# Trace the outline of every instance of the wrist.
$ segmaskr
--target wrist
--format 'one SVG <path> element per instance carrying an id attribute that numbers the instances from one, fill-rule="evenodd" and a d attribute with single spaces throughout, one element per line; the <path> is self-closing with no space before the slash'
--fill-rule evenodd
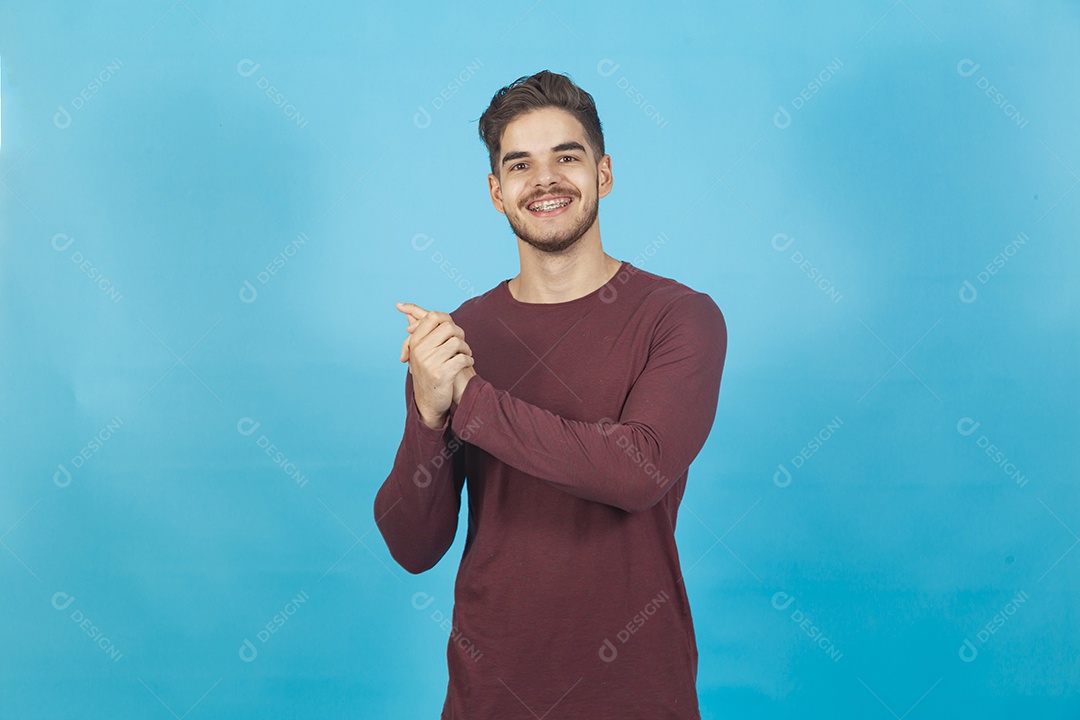
<path id="1" fill-rule="evenodd" d="M 444 413 L 436 415 L 428 415 L 420 412 L 420 419 L 426 426 L 434 430 L 442 429 L 446 423 L 447 413 Z"/>
<path id="2" fill-rule="evenodd" d="M 453 403 L 455 406 L 460 404 L 465 388 L 468 384 L 469 380 L 477 374 L 471 367 L 466 367 L 460 371 L 454 382 Z"/>
<path id="3" fill-rule="evenodd" d="M 432 429 L 440 429 L 444 424 L 446 419 L 447 413 L 434 413 L 426 411 L 420 407 L 420 405 L 414 401 L 414 406 L 421 421 L 427 426 Z"/>

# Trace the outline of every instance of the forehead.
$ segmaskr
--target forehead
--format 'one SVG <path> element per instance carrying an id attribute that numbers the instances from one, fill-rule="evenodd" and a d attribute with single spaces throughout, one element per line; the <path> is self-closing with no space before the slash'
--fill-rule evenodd
<path id="1" fill-rule="evenodd" d="M 584 129 L 580 122 L 570 113 L 558 108 L 542 108 L 517 116 L 505 127 L 501 142 L 501 151 L 506 152 L 518 150 L 529 150 L 535 152 L 545 151 L 563 142 L 575 140 L 586 146 Z"/>

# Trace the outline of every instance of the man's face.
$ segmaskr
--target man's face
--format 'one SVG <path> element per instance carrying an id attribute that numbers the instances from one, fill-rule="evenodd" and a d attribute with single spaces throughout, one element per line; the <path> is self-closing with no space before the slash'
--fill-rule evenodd
<path id="1" fill-rule="evenodd" d="M 556 108 L 542 108 L 519 116 L 508 124 L 503 134 L 497 159 L 499 175 L 489 174 L 489 188 L 494 207 L 506 216 L 513 231 L 520 240 L 543 252 L 555 253 L 565 251 L 589 232 L 597 233 L 598 199 L 611 191 L 610 156 L 604 155 L 598 164 L 586 139 L 583 127 L 570 113 Z M 538 206 L 548 202 L 547 209 Z"/>

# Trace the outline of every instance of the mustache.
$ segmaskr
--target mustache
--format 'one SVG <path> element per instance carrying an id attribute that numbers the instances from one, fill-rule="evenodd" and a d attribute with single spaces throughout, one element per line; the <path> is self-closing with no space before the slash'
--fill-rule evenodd
<path id="1" fill-rule="evenodd" d="M 534 195 L 534 196 L 522 203 L 522 207 L 526 207 L 532 203 L 544 197 L 551 196 L 566 196 L 575 199 L 580 199 L 579 194 L 568 189 L 563 189 L 559 188 L 554 190 Z"/>

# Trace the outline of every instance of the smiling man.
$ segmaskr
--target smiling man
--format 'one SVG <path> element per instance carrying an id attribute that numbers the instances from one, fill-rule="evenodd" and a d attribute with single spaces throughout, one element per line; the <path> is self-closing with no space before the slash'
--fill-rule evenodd
<path id="1" fill-rule="evenodd" d="M 443 557 L 455 538 L 463 486 L 468 485 L 467 535 L 457 577 L 447 656 L 450 679 L 441 719 L 698 719 L 696 638 L 674 533 L 690 465 L 706 441 L 715 417 L 728 337 L 722 312 L 709 295 L 609 256 L 602 249 L 597 202 L 612 191 L 611 165 L 593 98 L 565 76 L 544 71 L 501 88 L 478 123 L 490 156 L 490 200 L 509 222 L 520 254 L 520 273 L 447 314 L 398 302 L 409 323 L 399 358 L 410 365 L 405 378 L 406 425 L 391 471 L 375 497 L 374 517 L 393 558 L 412 574 L 429 570 Z M 647 240 L 632 236 L 622 242 L 638 246 Z"/>

